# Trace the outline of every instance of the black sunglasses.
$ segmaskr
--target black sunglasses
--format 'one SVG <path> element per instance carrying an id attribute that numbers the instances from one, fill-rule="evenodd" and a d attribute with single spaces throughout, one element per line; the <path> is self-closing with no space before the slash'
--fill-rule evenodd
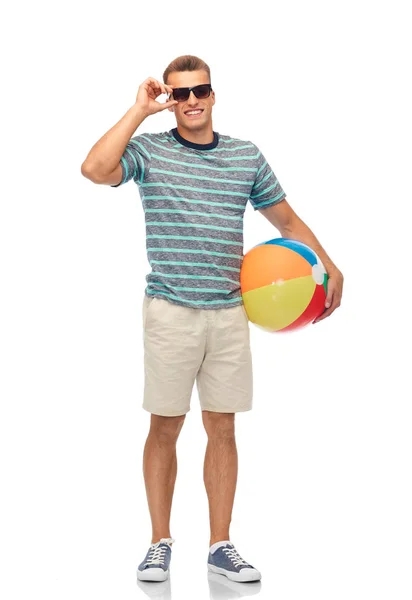
<path id="1" fill-rule="evenodd" d="M 186 87 L 174 88 L 172 93 L 173 99 L 179 102 L 187 101 L 190 95 L 191 90 L 198 99 L 204 99 L 210 96 L 212 88 L 210 83 L 207 84 L 201 84 L 196 86 L 190 87 Z M 169 93 L 169 99 L 171 96 Z"/>

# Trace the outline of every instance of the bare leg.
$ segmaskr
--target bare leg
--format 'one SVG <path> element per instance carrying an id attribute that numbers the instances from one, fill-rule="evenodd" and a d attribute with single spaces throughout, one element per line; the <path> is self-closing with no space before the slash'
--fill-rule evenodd
<path id="1" fill-rule="evenodd" d="M 202 411 L 202 418 L 208 438 L 204 464 L 204 481 L 209 503 L 210 533 L 210 545 L 218 541 L 230 539 L 229 532 L 237 480 L 238 460 L 234 427 L 235 413 L 220 413 L 208 411 Z"/>
<path id="2" fill-rule="evenodd" d="M 149 433 L 145 445 L 143 459 L 143 470 L 147 497 L 152 524 L 152 543 L 156 543 L 163 537 L 170 537 L 170 518 L 173 495 L 177 471 L 176 443 L 186 415 L 174 417 L 165 417 L 152 414 Z"/>

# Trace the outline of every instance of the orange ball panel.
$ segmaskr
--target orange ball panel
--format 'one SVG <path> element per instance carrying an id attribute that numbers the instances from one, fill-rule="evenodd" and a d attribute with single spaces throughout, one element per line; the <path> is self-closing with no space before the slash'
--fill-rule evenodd
<path id="1" fill-rule="evenodd" d="M 296 252 L 288 248 L 271 244 L 262 244 L 248 251 L 243 260 L 240 275 L 240 282 L 242 294 L 267 285 L 292 279 L 312 275 L 312 268 L 308 261 Z"/>

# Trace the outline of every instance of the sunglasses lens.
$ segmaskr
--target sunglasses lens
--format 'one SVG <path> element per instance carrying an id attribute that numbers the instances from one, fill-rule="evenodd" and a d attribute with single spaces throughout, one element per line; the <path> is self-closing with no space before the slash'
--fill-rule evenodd
<path id="1" fill-rule="evenodd" d="M 189 92 L 188 88 L 177 88 L 173 90 L 173 96 L 176 101 L 186 101 L 189 97 Z"/>
<path id="2" fill-rule="evenodd" d="M 201 85 L 197 86 L 195 90 L 194 89 L 195 94 L 198 99 L 203 99 L 208 97 L 209 95 L 209 85 Z"/>

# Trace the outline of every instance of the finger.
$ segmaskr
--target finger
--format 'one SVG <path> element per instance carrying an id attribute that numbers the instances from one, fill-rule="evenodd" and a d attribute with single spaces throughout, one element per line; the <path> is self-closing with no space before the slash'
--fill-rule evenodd
<path id="1" fill-rule="evenodd" d="M 150 84 L 152 88 L 155 92 L 157 92 L 161 91 L 161 87 L 159 81 L 153 78 L 150 79 Z"/>
<path id="2" fill-rule="evenodd" d="M 167 101 L 164 103 L 159 103 L 159 104 L 161 107 L 160 111 L 165 109 L 173 106 L 178 103 L 176 101 L 172 99 L 172 100 Z"/>
<path id="3" fill-rule="evenodd" d="M 161 93 L 167 94 L 169 91 L 171 94 L 172 90 L 171 86 L 169 86 L 161 82 L 159 82 L 157 81 L 158 86 Z"/>
<path id="4" fill-rule="evenodd" d="M 332 305 L 333 301 L 333 293 L 329 292 L 327 297 L 325 301 L 325 307 L 328 308 Z"/>
<path id="5" fill-rule="evenodd" d="M 327 309 L 327 310 L 323 312 L 321 316 L 317 317 L 313 322 L 313 324 L 317 324 L 319 322 L 323 320 L 329 316 L 330 316 L 331 312 L 334 312 L 330 310 L 332 309 Z"/>
<path id="6" fill-rule="evenodd" d="M 316 323 L 328 317 L 332 313 L 334 309 L 333 305 L 328 308 L 325 308 L 323 312 L 314 320 L 314 323 Z"/>
<path id="7" fill-rule="evenodd" d="M 152 78 L 148 78 L 147 81 L 149 85 L 153 88 L 157 88 L 159 83 L 156 79 Z"/>
<path id="8" fill-rule="evenodd" d="M 325 310 L 322 314 L 313 321 L 313 324 L 317 323 L 322 320 L 330 316 L 339 305 L 338 303 L 334 303 L 330 308 L 326 309 Z"/>
<path id="9" fill-rule="evenodd" d="M 325 300 L 325 307 L 328 308 L 333 304 L 334 296 L 335 289 L 331 286 L 328 286 L 327 296 Z"/>
<path id="10" fill-rule="evenodd" d="M 165 84 L 163 82 L 159 82 L 159 86 L 161 90 L 162 93 L 167 94 L 167 92 Z"/>
<path id="11" fill-rule="evenodd" d="M 159 95 L 159 89 L 158 82 L 154 79 L 150 79 L 148 82 L 148 86 L 149 88 L 155 96 Z"/>

